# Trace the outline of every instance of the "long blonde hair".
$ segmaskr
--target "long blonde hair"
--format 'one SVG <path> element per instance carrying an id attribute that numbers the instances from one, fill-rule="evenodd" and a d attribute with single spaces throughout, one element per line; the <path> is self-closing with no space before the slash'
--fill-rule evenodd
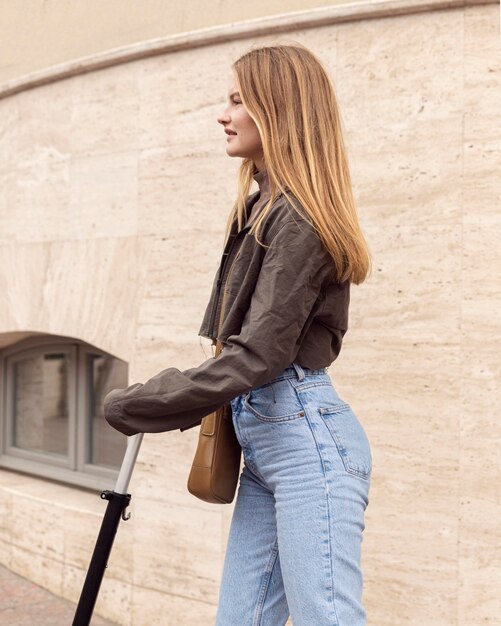
<path id="1" fill-rule="evenodd" d="M 264 162 L 270 185 L 271 197 L 250 229 L 259 243 L 258 234 L 263 221 L 270 210 L 275 198 L 281 193 L 295 206 L 285 188 L 288 188 L 304 210 L 303 216 L 310 222 L 332 256 L 334 275 L 339 282 L 349 281 L 358 285 L 367 278 L 371 270 L 371 256 L 360 226 L 354 203 L 350 173 L 342 135 L 340 118 L 333 86 L 323 65 L 313 53 L 300 43 L 292 45 L 272 45 L 252 49 L 238 58 L 231 66 L 235 70 L 240 97 L 246 110 L 256 124 L 262 141 Z M 237 198 L 230 212 L 226 230 L 226 238 L 236 218 L 239 230 L 243 227 L 245 218 L 245 203 L 253 180 L 254 164 L 250 158 L 243 158 L 239 172 Z"/>

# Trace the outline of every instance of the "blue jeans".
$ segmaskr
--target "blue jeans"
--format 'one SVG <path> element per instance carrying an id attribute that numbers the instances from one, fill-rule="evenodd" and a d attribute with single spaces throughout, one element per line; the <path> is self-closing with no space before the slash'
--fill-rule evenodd
<path id="1" fill-rule="evenodd" d="M 372 468 L 371 448 L 366 433 L 350 406 L 339 397 L 325 368 L 313 371 L 293 363 L 270 382 L 232 399 L 233 421 L 237 437 L 243 449 L 244 464 L 239 483 L 228 540 L 219 595 L 216 626 L 284 626 L 290 614 L 294 626 L 362 626 L 366 624 L 366 614 L 362 602 L 361 544 Z"/>

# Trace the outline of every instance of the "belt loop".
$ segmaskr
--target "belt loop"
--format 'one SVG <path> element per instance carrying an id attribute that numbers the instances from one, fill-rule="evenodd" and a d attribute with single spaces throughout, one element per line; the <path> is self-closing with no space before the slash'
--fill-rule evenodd
<path id="1" fill-rule="evenodd" d="M 303 369 L 299 364 L 293 363 L 292 364 L 295 369 L 298 376 L 298 378 L 300 382 L 304 380 L 305 376 L 304 370 Z"/>

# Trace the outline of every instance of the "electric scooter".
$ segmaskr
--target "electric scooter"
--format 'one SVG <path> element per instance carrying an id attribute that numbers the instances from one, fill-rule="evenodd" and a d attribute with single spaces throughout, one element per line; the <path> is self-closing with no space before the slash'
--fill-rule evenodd
<path id="1" fill-rule="evenodd" d="M 101 493 L 101 498 L 108 501 L 106 510 L 90 563 L 76 611 L 72 626 L 89 626 L 104 574 L 120 520 L 127 521 L 130 517 L 130 513 L 126 514 L 126 510 L 130 503 L 131 494 L 127 493 L 130 480 L 143 438 L 143 433 L 139 433 L 128 438 L 127 447 L 114 490 L 112 491 L 106 490 Z"/>

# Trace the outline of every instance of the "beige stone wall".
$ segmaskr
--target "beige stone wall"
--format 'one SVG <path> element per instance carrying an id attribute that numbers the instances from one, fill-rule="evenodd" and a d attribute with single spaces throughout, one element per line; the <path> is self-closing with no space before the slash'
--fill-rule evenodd
<path id="1" fill-rule="evenodd" d="M 501 293 L 499 274 L 501 135 L 498 5 L 487 4 L 347 21 L 294 30 L 282 35 L 245 38 L 148 57 L 19 92 L 0 100 L 0 266 L 0 346 L 19 332 L 47 332 L 77 337 L 130 362 L 130 382 L 142 381 L 166 367 L 191 368 L 210 356 L 209 342 L 196 337 L 220 255 L 226 217 L 234 197 L 238 164 L 226 156 L 224 135 L 216 120 L 224 102 L 231 61 L 252 44 L 297 39 L 318 53 L 333 76 L 343 119 L 359 214 L 374 255 L 374 274 L 366 284 L 353 288 L 350 325 L 340 357 L 329 369 L 335 386 L 357 411 L 372 444 L 374 468 L 363 546 L 364 596 L 369 626 L 501 624 L 500 498 L 497 477 L 501 471 L 499 412 L 500 349 L 497 322 Z M 212 624 L 232 507 L 203 504 L 188 493 L 185 485 L 198 435 L 195 430 L 146 436 L 131 486 L 133 520 L 121 526 L 97 609 L 124 626 L 187 625 Z M 69 598 L 77 599 L 104 506 L 96 495 L 0 471 L 0 562 Z"/>

